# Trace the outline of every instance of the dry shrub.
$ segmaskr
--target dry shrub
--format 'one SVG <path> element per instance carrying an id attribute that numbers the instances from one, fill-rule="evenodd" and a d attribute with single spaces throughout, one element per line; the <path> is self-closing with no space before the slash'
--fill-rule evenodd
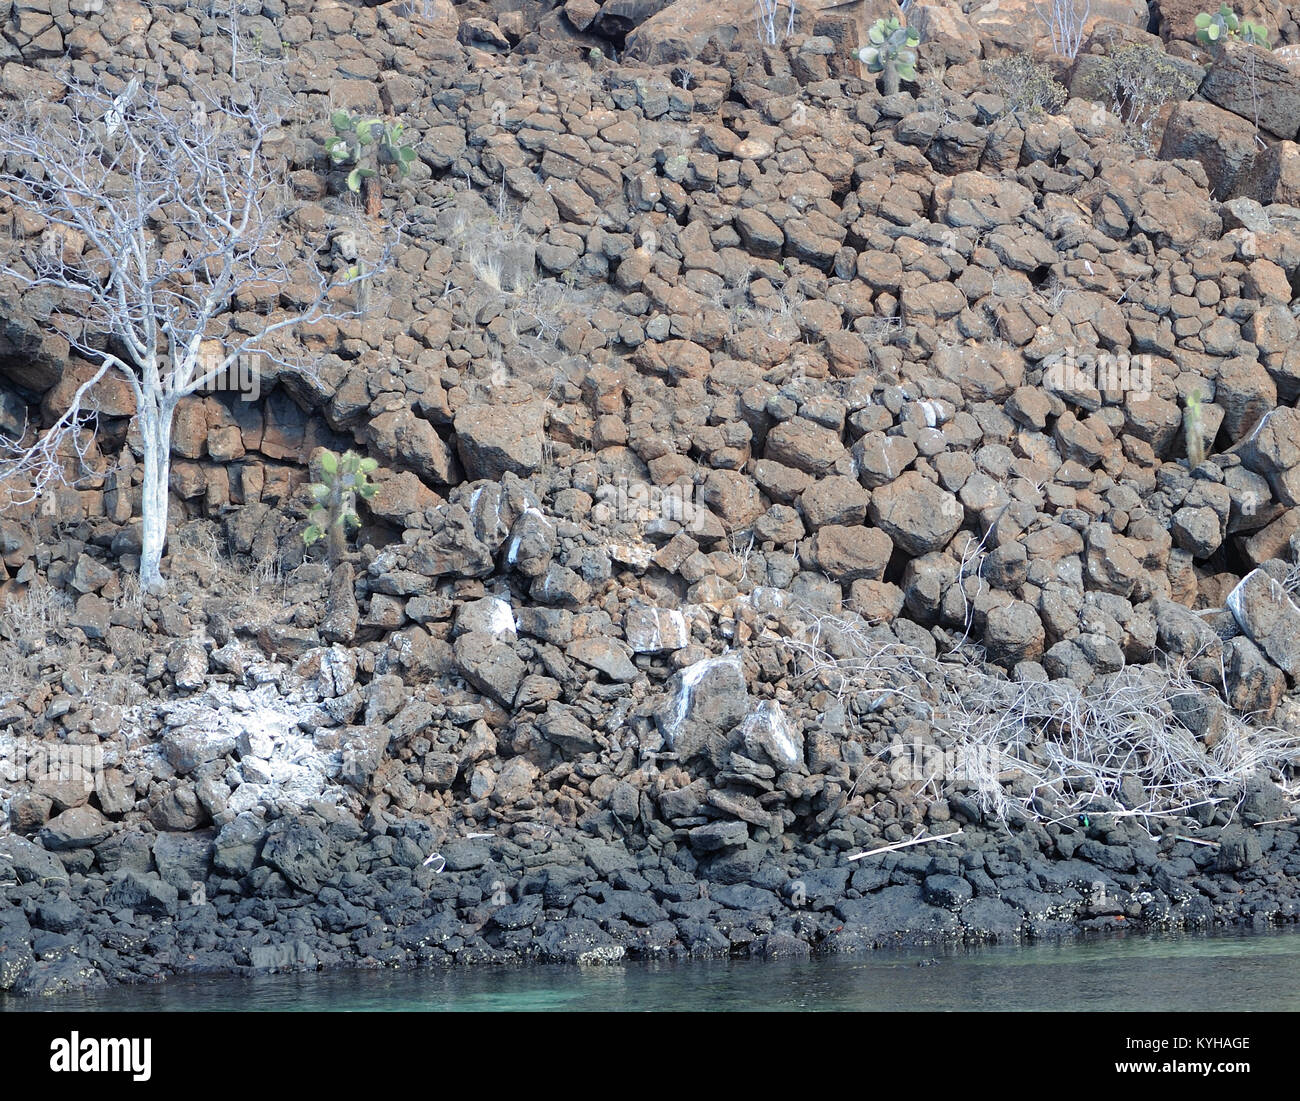
<path id="1" fill-rule="evenodd" d="M 1178 719 L 1174 704 L 1181 696 L 1213 696 L 1213 688 L 1190 677 L 1187 660 L 1128 667 L 1081 687 L 1067 680 L 1020 683 L 958 651 L 938 660 L 851 615 L 835 616 L 804 612 L 805 628 L 786 641 L 801 667 L 798 683 L 815 684 L 856 703 L 859 714 L 897 710 L 926 722 L 945 749 L 984 766 L 981 774 L 947 778 L 949 783 L 972 787 L 983 812 L 1004 820 L 1010 815 L 1043 822 L 1068 820 L 1082 811 L 1127 806 L 1121 813 L 1148 818 L 1184 815 L 1194 807 L 1223 801 L 1223 789 L 1239 789 L 1250 779 L 1267 775 L 1286 788 L 1300 759 L 1300 735 L 1272 726 L 1260 725 L 1226 708 L 1222 735 L 1208 748 Z M 1142 799 L 1133 805 L 1134 780 L 1141 785 Z M 934 785 L 933 798 L 943 795 L 943 783 Z"/>

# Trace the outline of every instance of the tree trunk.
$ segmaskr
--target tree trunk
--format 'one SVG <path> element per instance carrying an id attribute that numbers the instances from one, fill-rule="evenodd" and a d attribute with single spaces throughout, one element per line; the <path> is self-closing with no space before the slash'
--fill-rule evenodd
<path id="1" fill-rule="evenodd" d="M 337 521 L 329 524 L 327 547 L 330 567 L 336 567 L 345 560 L 347 554 L 346 533 L 345 525 L 341 515 Z"/>
<path id="2" fill-rule="evenodd" d="M 887 97 L 898 93 L 900 89 L 900 76 L 893 61 L 885 61 L 881 80 L 882 94 Z"/>
<path id="3" fill-rule="evenodd" d="M 373 218 L 377 218 L 381 215 L 382 192 L 382 183 L 379 175 L 362 178 L 362 196 L 366 213 Z"/>
<path id="4" fill-rule="evenodd" d="M 143 449 L 142 522 L 142 545 L 139 577 L 142 591 L 159 593 L 165 586 L 160 570 L 160 563 L 166 539 L 167 529 L 170 462 L 170 444 L 175 404 L 164 400 L 155 404 L 151 402 L 137 413 Z"/>
<path id="5" fill-rule="evenodd" d="M 327 515 L 327 550 L 330 567 L 335 567 L 344 559 L 346 551 L 344 518 L 347 510 L 347 502 L 340 480 L 342 476 L 341 471 L 333 476 L 331 488 L 330 503 Z"/>

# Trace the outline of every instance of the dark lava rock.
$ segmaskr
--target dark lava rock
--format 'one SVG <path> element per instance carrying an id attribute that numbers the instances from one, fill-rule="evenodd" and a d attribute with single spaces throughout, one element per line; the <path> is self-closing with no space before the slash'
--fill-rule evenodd
<path id="1" fill-rule="evenodd" d="M 14 985 L 12 989 L 15 994 L 32 997 L 44 997 L 106 987 L 107 981 L 97 965 L 70 955 L 63 958 L 50 961 L 39 961 L 32 965 Z"/>
<path id="2" fill-rule="evenodd" d="M 85 805 L 66 810 L 48 821 L 38 834 L 39 841 L 46 850 L 56 852 L 92 848 L 107 839 L 113 831 L 113 825 L 91 806 Z"/>
<path id="3" fill-rule="evenodd" d="M 748 840 L 748 828 L 744 822 L 732 819 L 713 822 L 690 830 L 688 836 L 691 847 L 699 852 L 714 852 L 725 848 L 743 846 Z"/>
<path id="4" fill-rule="evenodd" d="M 742 884 L 715 886 L 710 893 L 711 900 L 721 906 L 731 909 L 755 913 L 774 914 L 784 912 L 786 907 L 779 897 L 773 892 Z"/>
<path id="5" fill-rule="evenodd" d="M 778 932 L 774 932 L 756 939 L 751 946 L 750 953 L 752 957 L 764 959 L 793 958 L 807 958 L 810 953 L 810 947 L 806 942 L 790 934 Z"/>
<path id="6" fill-rule="evenodd" d="M 34 963 L 30 944 L 26 940 L 11 939 L 6 936 L 0 936 L 0 993 L 8 992 L 21 982 L 31 969 Z"/>
<path id="7" fill-rule="evenodd" d="M 272 945 L 254 946 L 249 949 L 250 966 L 257 971 L 279 971 L 316 970 L 319 964 L 315 951 L 305 940 L 299 939 L 291 942 Z"/>
<path id="8" fill-rule="evenodd" d="M 316 893 L 322 881 L 329 878 L 328 855 L 328 843 L 323 832 L 303 819 L 279 819 L 268 830 L 261 856 L 264 863 L 279 871 L 289 883 L 311 893 Z"/>
<path id="9" fill-rule="evenodd" d="M 959 920 L 968 932 L 982 939 L 1001 941 L 1018 939 L 1024 915 L 1016 908 L 1000 900 L 982 897 L 973 900 L 960 907 Z"/>
<path id="10" fill-rule="evenodd" d="M 530 895 L 519 902 L 503 906 L 492 914 L 490 924 L 502 929 L 519 929 L 532 926 L 541 915 L 542 899 L 540 895 Z"/>
<path id="11" fill-rule="evenodd" d="M 221 828 L 212 843 L 211 864 L 217 871 L 233 877 L 243 876 L 251 872 L 256 863 L 260 846 L 265 832 L 262 824 L 253 814 L 243 813 Z"/>
<path id="12" fill-rule="evenodd" d="M 840 901 L 834 908 L 837 915 L 848 925 L 858 926 L 866 936 L 876 943 L 887 943 L 894 940 L 910 943 L 932 943 L 935 939 L 957 932 L 957 919 L 951 911 L 930 905 L 923 901 L 921 885 L 900 885 L 887 887 L 864 899 Z"/>
<path id="13" fill-rule="evenodd" d="M 1216 870 L 1224 872 L 1235 872 L 1243 870 L 1262 858 L 1262 848 L 1257 831 L 1252 828 L 1245 828 L 1238 826 L 1229 826 L 1222 830 L 1219 837 L 1219 848 L 1215 866 Z"/>
<path id="14" fill-rule="evenodd" d="M 105 897 L 105 907 L 110 910 L 128 909 L 154 917 L 165 917 L 174 913 L 178 904 L 179 894 L 178 889 L 156 876 L 129 870 L 118 873 Z"/>
<path id="15" fill-rule="evenodd" d="M 10 872 L 19 884 L 34 883 L 44 887 L 69 886 L 68 872 L 60 860 L 37 844 L 20 837 L 9 835 L 0 837 L 0 876 Z"/>
<path id="16" fill-rule="evenodd" d="M 34 924 L 38 928 L 58 933 L 67 933 L 80 928 L 86 919 L 78 906 L 64 894 L 56 898 L 39 904 L 34 915 Z"/>
<path id="17" fill-rule="evenodd" d="M 446 870 L 454 872 L 472 870 L 483 867 L 491 860 L 491 850 L 482 840 L 471 840 L 454 842 L 439 849 L 440 854 L 446 859 Z"/>
<path id="18" fill-rule="evenodd" d="M 927 875 L 923 885 L 923 899 L 931 905 L 954 909 L 971 899 L 973 892 L 972 886 L 959 876 L 947 874 Z"/>

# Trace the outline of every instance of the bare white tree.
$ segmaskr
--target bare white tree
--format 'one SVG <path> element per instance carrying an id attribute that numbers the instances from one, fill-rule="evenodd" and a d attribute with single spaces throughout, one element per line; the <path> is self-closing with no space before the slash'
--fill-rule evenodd
<path id="1" fill-rule="evenodd" d="M 788 14 L 783 31 L 779 32 L 781 0 L 755 0 L 755 9 L 759 40 L 761 44 L 774 45 L 793 33 L 797 11 L 795 0 L 788 0 Z"/>
<path id="2" fill-rule="evenodd" d="M 1046 4 L 1034 4 L 1035 11 L 1046 26 L 1051 37 L 1054 51 L 1070 59 L 1076 58 L 1082 44 L 1084 29 L 1090 14 L 1092 0 L 1046 0 Z"/>
<path id="3" fill-rule="evenodd" d="M 330 256 L 300 256 L 298 243 L 284 230 L 289 198 L 278 118 L 257 93 L 206 97 L 201 85 L 153 89 L 133 79 L 123 90 L 68 84 L 60 103 L 43 105 L 42 111 L 6 110 L 0 115 L 0 204 L 25 213 L 29 236 L 16 238 L 3 269 L 23 293 L 38 290 L 54 296 L 51 323 L 96 370 L 75 391 L 53 425 L 9 445 L 0 461 L 0 480 L 43 492 L 68 464 L 82 460 L 95 387 L 113 373 L 126 380 L 133 394 L 143 453 L 141 585 L 155 591 L 163 586 L 160 563 L 166 537 L 172 425 L 180 399 L 224 381 L 250 361 L 290 370 L 307 370 L 293 331 L 302 324 L 355 314 L 356 286 L 383 269 L 387 254 L 355 267 Z"/>

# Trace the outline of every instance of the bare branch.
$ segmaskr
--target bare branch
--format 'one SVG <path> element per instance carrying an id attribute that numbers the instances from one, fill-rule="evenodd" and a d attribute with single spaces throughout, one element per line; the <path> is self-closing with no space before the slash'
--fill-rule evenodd
<path id="1" fill-rule="evenodd" d="M 86 425 L 96 414 L 82 411 L 88 394 L 109 372 L 112 364 L 106 361 L 74 393 L 68 407 L 49 429 L 38 433 L 26 426 L 17 439 L 12 441 L 0 436 L 0 484 L 6 488 L 6 504 L 11 506 L 31 504 L 44 496 L 52 486 L 71 486 L 81 478 L 93 473 L 88 467 L 88 457 L 93 439 Z M 66 471 L 67 464 L 75 459 L 78 474 L 70 479 Z M 26 442 L 35 434 L 35 442 Z"/>
<path id="2" fill-rule="evenodd" d="M 1077 56 L 1083 42 L 1084 30 L 1091 13 L 1091 0 L 1047 0 L 1046 6 L 1034 2 L 1034 10 L 1046 27 L 1051 37 L 1054 51 L 1072 60 Z"/>
<path id="3" fill-rule="evenodd" d="M 242 357 L 254 352 L 291 371 L 311 370 L 295 351 L 294 331 L 300 326 L 358 315 L 356 289 L 386 269 L 395 238 L 382 242 L 358 265 L 359 246 L 340 246 L 338 233 L 326 249 L 301 255 L 296 241 L 283 232 L 292 201 L 278 156 L 282 106 L 293 98 L 275 86 L 276 67 L 249 61 L 232 4 L 230 80 L 196 80 L 162 88 L 134 79 L 120 92 L 66 80 L 63 95 L 44 112 L 16 110 L 0 113 L 0 203 L 35 216 L 15 223 L 37 228 L 0 257 L 0 274 L 23 291 L 52 291 L 55 301 L 49 324 L 97 369 L 94 381 L 79 388 L 68 410 L 41 438 L 10 441 L 0 474 L 31 476 L 41 490 L 62 474 L 39 474 L 80 437 L 89 388 L 111 371 L 123 375 L 132 387 L 145 450 L 144 559 L 161 553 L 170 452 L 171 420 L 177 401 L 220 380 Z M 260 316 L 237 311 L 270 298 L 269 309 Z M 292 305 L 282 309 L 285 288 Z"/>

